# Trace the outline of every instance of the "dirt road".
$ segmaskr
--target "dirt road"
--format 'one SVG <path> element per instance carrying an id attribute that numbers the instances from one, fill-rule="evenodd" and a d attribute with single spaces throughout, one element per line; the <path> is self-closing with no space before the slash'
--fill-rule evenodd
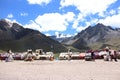
<path id="1" fill-rule="evenodd" d="M 95 62 L 91 61 L 77 60 L 73 60 L 69 61 L 34 61 L 30 62 L 20 61 L 6 62 L 2 61 L 2 63 L 0 60 L 0 80 L 120 80 L 120 61 L 116 62 L 106 62 L 102 60 L 96 60 Z"/>

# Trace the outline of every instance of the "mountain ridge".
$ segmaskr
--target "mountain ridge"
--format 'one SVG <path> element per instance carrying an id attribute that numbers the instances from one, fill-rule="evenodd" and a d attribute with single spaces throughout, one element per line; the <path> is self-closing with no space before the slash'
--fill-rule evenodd
<path id="1" fill-rule="evenodd" d="M 33 49 L 33 50 L 41 48 L 42 49 L 46 51 L 52 51 L 56 52 L 65 51 L 67 50 L 66 47 L 63 46 L 63 45 L 56 41 L 46 36 L 40 32 L 39 31 L 26 28 L 25 28 L 22 26 L 16 23 L 12 23 L 8 21 L 4 20 L 0 20 L 0 48 L 1 50 L 5 50 L 10 49 L 14 51 L 26 51 L 28 49 Z M 54 49 L 50 47 L 53 46 L 54 48 Z"/>
<path id="2" fill-rule="evenodd" d="M 110 26 L 106 26 L 100 23 L 99 23 L 94 26 L 90 26 L 84 30 L 80 32 L 70 40 L 69 40 L 65 42 L 61 42 L 64 44 L 70 45 L 76 48 L 81 50 L 82 49 L 86 49 L 84 50 L 89 49 L 101 49 L 105 47 L 106 46 L 108 46 L 115 49 L 119 49 L 120 47 L 118 46 L 120 46 L 119 42 L 120 38 L 120 29 L 118 28 L 115 29 Z"/>

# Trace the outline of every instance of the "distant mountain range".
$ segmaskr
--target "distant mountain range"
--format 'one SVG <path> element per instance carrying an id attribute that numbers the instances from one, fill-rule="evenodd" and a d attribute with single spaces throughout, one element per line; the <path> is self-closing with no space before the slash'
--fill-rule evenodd
<path id="1" fill-rule="evenodd" d="M 4 50 L 11 49 L 14 51 L 26 51 L 28 49 L 34 49 L 32 50 L 38 49 L 42 49 L 46 51 L 50 51 L 59 52 L 67 51 L 67 48 L 70 48 L 76 50 L 83 50 L 94 49 L 94 50 L 98 49 L 102 49 L 106 47 L 106 46 L 110 47 L 114 49 L 120 49 L 120 28 L 115 28 L 115 29 L 110 26 L 106 26 L 102 24 L 98 23 L 98 24 L 94 26 L 90 26 L 84 30 L 80 32 L 75 36 L 70 37 L 58 38 L 55 36 L 46 36 L 38 31 L 26 28 L 16 23 L 12 23 L 5 20 L 0 20 L 0 50 Z"/>
<path id="2" fill-rule="evenodd" d="M 75 36 L 67 37 L 59 37 L 58 39 L 56 35 L 52 35 L 54 36 L 48 36 L 51 38 L 61 43 L 65 41 L 66 40 L 67 41 L 73 38 Z"/>
<path id="3" fill-rule="evenodd" d="M 26 51 L 28 49 L 34 49 L 32 50 L 38 49 L 42 49 L 46 51 L 52 51 L 56 52 L 67 51 L 66 47 L 65 47 L 60 43 L 59 42 L 54 40 L 51 38 L 46 36 L 38 31 L 26 28 L 22 28 L 24 27 L 16 23 L 12 23 L 8 21 L 4 20 L 0 20 L 0 48 L 1 50 L 5 50 L 10 49 L 14 51 Z"/>
<path id="4" fill-rule="evenodd" d="M 120 28 L 113 29 L 111 26 L 106 26 L 102 24 L 98 23 L 98 24 L 94 26 L 90 26 L 84 30 L 82 31 L 72 38 L 67 40 L 63 40 L 62 44 L 63 42 L 63 44 L 73 46 L 75 48 L 79 49 L 79 50 L 98 49 L 102 49 L 106 47 L 107 46 L 108 46 L 114 49 L 120 49 Z"/>

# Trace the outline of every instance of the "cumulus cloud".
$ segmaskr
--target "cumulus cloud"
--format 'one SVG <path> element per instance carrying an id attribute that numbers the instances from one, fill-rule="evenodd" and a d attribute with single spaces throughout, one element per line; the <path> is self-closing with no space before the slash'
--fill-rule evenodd
<path id="1" fill-rule="evenodd" d="M 85 26 L 80 26 L 76 28 L 77 33 L 78 32 L 83 30 L 87 28 L 88 26 L 83 27 Z"/>
<path id="2" fill-rule="evenodd" d="M 105 11 L 111 4 L 117 1 L 118 0 L 61 0 L 60 5 L 61 3 L 61 7 L 64 7 L 62 8 L 69 6 L 75 6 L 81 13 L 88 14 L 93 14 Z"/>
<path id="3" fill-rule="evenodd" d="M 13 14 L 8 14 L 7 18 L 13 18 Z"/>
<path id="4" fill-rule="evenodd" d="M 118 12 L 120 15 L 120 7 L 118 7 Z"/>
<path id="5" fill-rule="evenodd" d="M 94 24 L 98 22 L 98 19 L 96 18 L 94 18 L 90 16 L 90 20 L 88 22 L 87 19 L 83 16 L 81 15 L 83 14 L 79 14 L 77 18 L 77 19 L 74 20 L 72 27 L 74 30 L 75 28 L 77 32 L 81 31 L 85 29 L 89 26 Z M 85 26 L 82 25 L 83 23 L 84 25 Z"/>
<path id="6" fill-rule="evenodd" d="M 56 37 L 59 38 L 64 38 L 73 36 L 73 35 L 60 33 L 61 32 L 55 32 Z"/>
<path id="7" fill-rule="evenodd" d="M 67 30 L 67 28 L 69 25 L 71 26 L 70 22 L 71 24 L 72 22 L 72 28 L 79 32 L 87 28 L 88 26 L 99 23 L 102 23 L 106 25 L 110 25 L 116 27 L 118 27 L 120 24 L 118 23 L 120 23 L 118 19 L 120 19 L 120 14 L 119 16 L 120 10 L 120 6 L 116 11 L 116 9 L 114 10 L 110 8 L 111 4 L 115 3 L 118 0 L 61 0 L 60 3 L 60 8 L 62 11 L 66 9 L 67 7 L 72 6 L 76 7 L 76 8 L 79 12 L 75 14 L 73 12 L 69 12 L 62 14 L 57 12 L 55 13 L 45 13 L 42 15 L 38 15 L 38 17 L 34 20 L 32 20 L 24 26 L 27 28 L 30 28 L 38 30 L 42 32 L 54 31 L 59 32 Z M 50 3 L 53 0 L 26 0 L 30 3 L 28 4 L 37 4 L 43 6 L 41 5 L 46 5 Z M 29 14 L 21 13 L 21 16 L 26 16 Z M 66 36 L 63 34 L 61 34 L 61 36 Z M 69 35 L 68 33 L 67 37 Z M 48 35 L 50 34 L 45 34 Z M 94 15 L 94 19 L 93 17 Z"/>
<path id="8" fill-rule="evenodd" d="M 98 15 L 100 17 L 105 17 L 105 15 L 106 17 L 105 12 L 99 12 Z"/>
<path id="9" fill-rule="evenodd" d="M 109 16 L 104 19 L 101 19 L 97 22 L 102 23 L 106 25 L 111 26 L 115 28 L 120 28 L 120 19 L 119 21 L 120 17 L 120 14 L 117 15 Z"/>
<path id="10" fill-rule="evenodd" d="M 74 21 L 72 26 L 74 30 L 75 28 L 77 32 L 78 31 L 79 31 L 83 30 L 88 27 L 88 26 L 98 22 L 98 19 L 93 18 L 92 20 L 91 14 L 92 15 L 96 15 L 97 13 L 99 17 L 103 17 L 105 18 L 108 14 L 108 13 L 104 12 L 109 8 L 109 6 L 117 1 L 118 0 L 61 0 L 60 5 L 61 5 L 60 9 L 64 9 L 64 7 L 73 6 L 75 6 L 77 10 L 78 10 L 80 11 L 78 15 L 76 15 L 76 19 Z M 116 13 L 115 10 L 111 10 L 109 13 L 109 16 L 110 15 L 114 15 Z M 88 17 L 90 16 L 91 19 L 89 20 L 86 18 Z M 84 26 L 79 24 L 84 23 Z"/>
<path id="11" fill-rule="evenodd" d="M 116 11 L 112 9 L 110 12 L 111 16 L 112 15 L 116 14 Z"/>
<path id="12" fill-rule="evenodd" d="M 44 34 L 47 36 L 53 36 L 51 34 L 47 33 Z"/>
<path id="13" fill-rule="evenodd" d="M 62 16 L 61 14 L 57 13 L 51 13 L 49 14 L 39 15 L 36 19 L 35 21 L 40 25 L 41 25 L 42 29 L 42 31 L 51 31 L 49 30 L 56 31 L 56 30 L 59 31 L 57 30 L 62 31 L 66 30 L 66 25 L 68 25 L 68 24 Z"/>
<path id="14" fill-rule="evenodd" d="M 35 4 L 42 5 L 46 5 L 50 3 L 52 1 L 50 0 L 27 0 L 29 4 Z"/>
<path id="15" fill-rule="evenodd" d="M 80 26 L 76 27 L 76 31 L 79 32 L 87 28 L 88 27 L 96 21 L 96 19 L 92 20 L 94 21 L 89 22 L 85 22 L 86 25 L 84 26 Z"/>
<path id="16" fill-rule="evenodd" d="M 5 18 L 5 20 L 13 23 L 18 23 L 15 19 L 11 20 L 12 19 Z"/>
<path id="17" fill-rule="evenodd" d="M 72 22 L 74 19 L 74 15 L 75 17 L 74 13 L 70 12 L 69 12 L 65 14 L 55 13 L 47 13 L 43 15 L 39 15 L 34 21 L 30 21 L 30 23 L 26 24 L 25 27 L 32 28 L 32 29 L 36 29 L 42 32 L 53 31 L 65 31 L 66 30 L 68 25 L 69 25 L 69 22 Z"/>
<path id="18" fill-rule="evenodd" d="M 31 21 L 27 24 L 23 25 L 25 28 L 30 28 L 35 30 L 42 31 L 40 25 L 39 25 L 35 22 L 33 20 L 29 20 Z"/>
<path id="19" fill-rule="evenodd" d="M 72 28 L 77 30 L 77 31 L 81 30 L 80 31 L 83 29 L 85 28 L 83 28 L 79 29 L 78 26 L 79 28 L 79 23 L 82 22 L 86 21 L 85 20 L 85 17 L 80 13 L 77 15 L 75 16 L 77 16 L 76 19 L 75 18 L 72 26 Z M 81 27 L 82 27 L 82 26 L 81 25 Z"/>

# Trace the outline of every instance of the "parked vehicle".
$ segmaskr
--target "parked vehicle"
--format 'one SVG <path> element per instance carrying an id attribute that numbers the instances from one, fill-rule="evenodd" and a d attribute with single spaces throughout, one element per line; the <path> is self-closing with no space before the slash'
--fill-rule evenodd
<path id="1" fill-rule="evenodd" d="M 85 60 L 87 61 L 91 61 L 92 60 L 92 56 L 91 53 L 86 53 L 85 56 Z"/>
<path id="2" fill-rule="evenodd" d="M 71 55 L 71 59 L 75 60 L 80 59 L 80 53 L 78 52 L 73 52 Z"/>
<path id="3" fill-rule="evenodd" d="M 81 53 L 79 54 L 80 58 L 81 59 L 85 59 L 85 53 Z"/>
<path id="4" fill-rule="evenodd" d="M 16 60 L 22 60 L 22 54 L 20 53 L 14 53 L 13 57 L 15 61 Z"/>
<path id="5" fill-rule="evenodd" d="M 6 53 L 2 53 L 0 54 L 1 60 L 5 60 L 6 59 L 8 54 Z"/>

